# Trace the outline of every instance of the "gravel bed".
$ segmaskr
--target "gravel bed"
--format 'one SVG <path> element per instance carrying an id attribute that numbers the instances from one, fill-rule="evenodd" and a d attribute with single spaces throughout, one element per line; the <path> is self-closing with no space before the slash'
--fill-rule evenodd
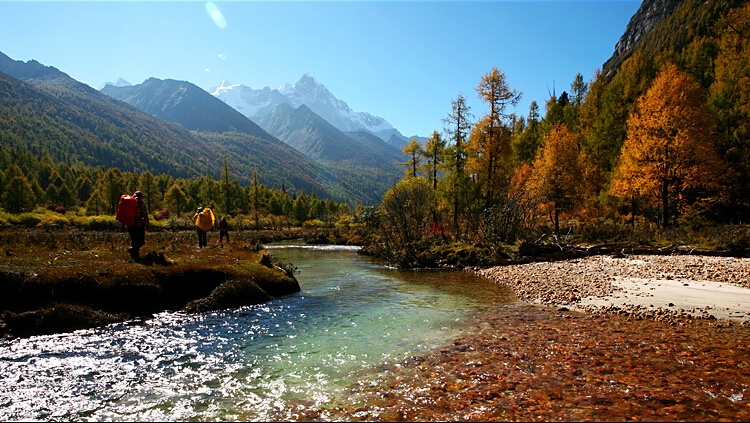
<path id="1" fill-rule="evenodd" d="M 670 306 L 656 306 L 624 298 L 620 291 L 624 282 L 637 282 L 646 288 L 650 282 L 677 281 L 686 287 L 700 283 L 715 286 L 722 285 L 750 289 L 750 258 L 740 258 L 685 255 L 629 255 L 624 257 L 596 256 L 553 262 L 540 262 L 518 265 L 501 266 L 475 271 L 480 275 L 511 287 L 519 299 L 534 304 L 575 308 L 594 313 L 610 313 L 642 318 L 664 320 L 672 324 L 684 324 L 695 318 L 716 320 L 716 309 L 708 295 L 703 307 L 679 308 L 679 295 L 672 293 L 673 298 L 668 299 Z M 722 310 L 720 321 L 727 315 L 735 316 L 729 322 L 734 321 L 746 325 L 750 324 L 750 306 L 744 310 L 744 304 L 736 304 L 734 310 Z M 603 299 L 610 302 L 605 305 L 595 299 Z M 622 305 L 614 305 L 622 301 Z"/>

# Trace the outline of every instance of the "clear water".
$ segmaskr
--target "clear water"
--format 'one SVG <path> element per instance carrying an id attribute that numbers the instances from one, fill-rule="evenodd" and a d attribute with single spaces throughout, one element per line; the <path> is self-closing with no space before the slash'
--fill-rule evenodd
<path id="1" fill-rule="evenodd" d="M 516 301 L 511 291 L 467 272 L 429 271 L 399 271 L 357 254 L 356 249 L 280 245 L 270 250 L 273 257 L 297 265 L 301 292 L 261 305 L 198 315 L 164 312 L 144 321 L 131 322 L 66 334 L 0 341 L 0 421 L 94 421 L 300 420 L 303 410 L 322 408 L 334 401 L 346 401 L 346 387 L 375 373 L 379 369 L 449 342 L 483 308 L 492 303 Z"/>

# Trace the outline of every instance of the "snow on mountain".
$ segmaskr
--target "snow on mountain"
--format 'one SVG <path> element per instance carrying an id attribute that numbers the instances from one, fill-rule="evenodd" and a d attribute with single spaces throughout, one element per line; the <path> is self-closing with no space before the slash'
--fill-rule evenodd
<path id="1" fill-rule="evenodd" d="M 115 82 L 107 82 L 103 85 L 109 85 L 119 87 L 128 87 L 132 86 L 132 84 L 125 80 L 121 78 L 117 78 L 119 79 Z"/>
<path id="2" fill-rule="evenodd" d="M 337 98 L 323 85 L 317 82 L 314 77 L 306 73 L 301 78 L 295 85 L 286 83 L 273 90 L 268 87 L 258 90 L 239 84 L 232 84 L 224 80 L 210 93 L 252 120 L 268 115 L 278 105 L 284 103 L 296 108 L 304 104 L 314 112 L 339 130 L 346 132 L 366 131 L 375 135 L 387 142 L 392 143 L 394 139 L 407 141 L 404 137 L 384 119 L 365 112 L 355 112 L 343 101 Z"/>

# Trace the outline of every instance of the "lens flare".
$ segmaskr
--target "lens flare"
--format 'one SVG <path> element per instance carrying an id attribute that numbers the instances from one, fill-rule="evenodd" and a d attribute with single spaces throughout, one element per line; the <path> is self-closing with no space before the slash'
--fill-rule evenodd
<path id="1" fill-rule="evenodd" d="M 226 19 L 219 9 L 217 5 L 213 2 L 207 2 L 205 6 L 206 11 L 216 26 L 221 29 L 225 29 L 227 27 L 227 23 Z"/>

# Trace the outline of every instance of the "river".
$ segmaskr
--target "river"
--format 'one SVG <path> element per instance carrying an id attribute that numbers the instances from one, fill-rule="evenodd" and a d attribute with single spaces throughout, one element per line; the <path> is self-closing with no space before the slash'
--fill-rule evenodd
<path id="1" fill-rule="evenodd" d="M 273 257 L 295 265 L 302 291 L 261 305 L 201 314 L 164 312 L 145 319 L 64 334 L 0 341 L 0 420 L 5 421 L 193 421 L 197 420 L 256 421 L 304 420 L 303 412 L 349 401 L 346 390 L 352 383 L 372 378 L 390 365 L 448 343 L 487 305 L 516 302 L 511 290 L 468 272 L 452 271 L 408 271 L 389 268 L 379 261 L 359 255 L 356 247 L 317 247 L 289 244 L 267 246 Z"/>

